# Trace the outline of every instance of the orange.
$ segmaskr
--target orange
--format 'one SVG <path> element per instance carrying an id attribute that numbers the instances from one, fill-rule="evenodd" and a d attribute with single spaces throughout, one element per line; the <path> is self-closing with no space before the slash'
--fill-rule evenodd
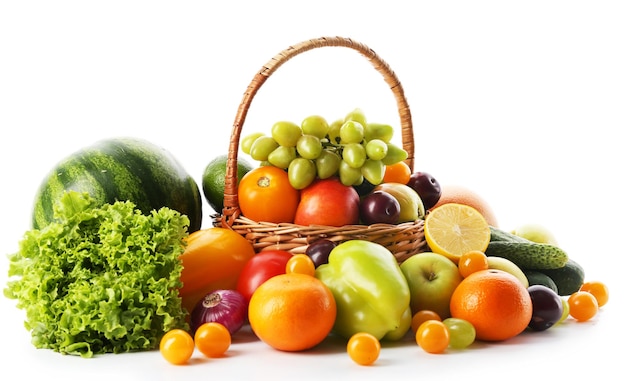
<path id="1" fill-rule="evenodd" d="M 383 178 L 383 183 L 396 183 L 407 184 L 410 178 L 411 174 L 411 170 L 408 164 L 403 161 L 402 161 L 389 165 L 385 166 L 385 172 Z"/>
<path id="2" fill-rule="evenodd" d="M 491 239 L 491 231 L 487 222 L 481 214 L 475 209 L 467 205 L 454 203 L 448 203 L 431 210 L 426 216 L 424 223 L 424 231 L 425 239 L 431 251 L 445 256 L 458 264 L 461 256 L 467 252 L 476 251 L 485 252 Z"/>
<path id="3" fill-rule="evenodd" d="M 442 185 L 441 188 L 442 193 L 438 202 L 432 209 L 447 203 L 458 203 L 470 206 L 479 211 L 491 226 L 498 227 L 497 219 L 491 207 L 485 199 L 481 197 L 478 193 L 463 186 L 457 185 Z"/>
<path id="4" fill-rule="evenodd" d="M 475 327 L 477 339 L 485 341 L 500 341 L 512 338 L 526 329 L 532 317 L 532 301 L 527 290 L 516 277 L 504 271 L 492 269 L 478 271 L 463 279 L 453 293 L 450 302 L 450 308 L 452 317 L 464 319 L 468 321 Z"/>
<path id="5" fill-rule="evenodd" d="M 272 277 L 260 285 L 252 295 L 249 304 L 248 316 L 250 325 L 257 337 L 267 344 L 276 349 L 284 351 L 301 351 L 312 348 L 320 343 L 328 336 L 334 325 L 337 313 L 336 302 L 330 289 L 321 281 L 313 276 L 297 273 L 287 273 Z"/>

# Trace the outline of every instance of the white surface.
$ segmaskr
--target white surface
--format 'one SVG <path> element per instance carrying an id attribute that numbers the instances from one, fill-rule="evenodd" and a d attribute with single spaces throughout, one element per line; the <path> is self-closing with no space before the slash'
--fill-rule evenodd
<path id="1" fill-rule="evenodd" d="M 541 334 L 527 334 L 502 344 L 479 344 L 467 351 L 429 356 L 410 342 L 385 346 L 375 367 L 360 367 L 350 362 L 341 345 L 330 342 L 309 353 L 280 353 L 255 340 L 249 333 L 236 340 L 227 358 L 203 361 L 197 353 L 190 367 L 170 367 L 157 352 L 102 356 L 90 360 L 34 349 L 22 324 L 23 315 L 10 300 L 0 297 L 3 333 L 0 357 L 4 374 L 51 379 L 182 379 L 199 376 L 223 379 L 238 376 L 362 379 L 388 377 L 466 376 L 489 379 L 556 376 L 565 380 L 612 373 L 625 338 L 623 328 L 625 251 L 623 241 L 625 207 L 623 173 L 626 90 L 626 9 L 620 1 L 532 1 L 414 2 L 409 9 L 398 1 L 321 1 L 306 4 L 269 1 L 232 2 L 217 6 L 209 2 L 1 2 L 0 7 L 0 99 L 2 199 L 0 253 L 12 253 L 29 225 L 30 207 L 39 182 L 57 160 L 100 138 L 121 135 L 142 136 L 169 149 L 199 181 L 207 161 L 226 150 L 233 119 L 246 86 L 263 64 L 290 44 L 326 35 L 342 35 L 366 43 L 393 67 L 402 82 L 413 114 L 417 156 L 416 169 L 433 173 L 443 183 L 459 183 L 473 188 L 490 201 L 504 229 L 526 222 L 538 222 L 550 227 L 569 254 L 586 268 L 588 278 L 604 280 L 611 288 L 611 301 L 591 323 L 571 322 Z M 317 112 L 332 119 L 360 106 L 372 120 L 397 124 L 394 100 L 379 75 L 354 51 L 326 48 L 295 57 L 270 78 L 254 100 L 244 131 L 263 131 L 279 119 L 297 120 Z M 0 283 L 6 284 L 7 260 L 0 260 Z"/>

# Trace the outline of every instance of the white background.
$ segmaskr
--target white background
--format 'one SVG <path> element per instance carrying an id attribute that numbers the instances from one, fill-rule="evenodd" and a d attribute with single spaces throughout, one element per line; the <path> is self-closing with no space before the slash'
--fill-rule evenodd
<path id="1" fill-rule="evenodd" d="M 626 6 L 621 1 L 415 1 L 350 1 L 281 2 L 269 0 L 256 2 L 162 1 L 7 1 L 0 3 L 0 164 L 1 182 L 0 253 L 14 253 L 25 230 L 29 229 L 31 204 L 40 181 L 59 159 L 101 138 L 126 135 L 141 136 L 170 150 L 199 182 L 207 161 L 227 151 L 233 120 L 244 91 L 254 74 L 273 56 L 290 45 L 314 37 L 341 35 L 367 44 L 391 65 L 402 82 L 412 111 L 416 150 L 415 170 L 431 172 L 442 184 L 455 183 L 471 187 L 490 202 L 504 230 L 529 222 L 544 224 L 554 232 L 563 248 L 586 269 L 588 279 L 604 280 L 611 288 L 611 300 L 590 323 L 571 322 L 540 334 L 526 334 L 502 344 L 479 344 L 467 351 L 429 356 L 412 343 L 385 346 L 375 367 L 360 367 L 350 361 L 339 343 L 328 342 L 310 353 L 288 354 L 272 350 L 247 333 L 236 339 L 227 358 L 207 361 L 197 354 L 189 367 L 171 367 L 156 352 L 98 357 L 90 360 L 34 349 L 22 325 L 23 315 L 10 300 L 0 296 L 3 335 L 0 347 L 3 372 L 21 377 L 117 379 L 182 379 L 186 377 L 237 378 L 258 376 L 311 378 L 460 377 L 491 379 L 526 377 L 575 379 L 602 374 L 617 367 L 618 353 L 625 339 L 623 325 L 625 249 L 623 244 L 625 205 L 623 133 L 626 122 Z M 380 75 L 357 53 L 344 48 L 324 48 L 300 55 L 279 69 L 265 84 L 253 102 L 243 132 L 266 131 L 278 119 L 298 120 L 316 112 L 334 120 L 356 107 L 362 108 L 370 120 L 399 124 L 393 97 Z M 0 282 L 6 285 L 8 260 L 0 260 Z M 205 203 L 205 216 L 212 212 Z"/>

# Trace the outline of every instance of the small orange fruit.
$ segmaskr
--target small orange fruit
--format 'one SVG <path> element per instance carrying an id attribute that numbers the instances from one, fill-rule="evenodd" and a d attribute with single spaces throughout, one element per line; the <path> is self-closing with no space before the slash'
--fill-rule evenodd
<path id="1" fill-rule="evenodd" d="M 275 276 L 262 283 L 253 293 L 249 303 L 248 315 L 250 326 L 257 337 L 273 348 L 284 351 L 301 351 L 312 348 L 322 342 L 328 335 L 332 329 L 335 322 L 337 312 L 335 300 L 331 291 L 323 282 L 313 276 L 297 273 L 288 273 Z"/>
<path id="2" fill-rule="evenodd" d="M 448 347 L 450 343 L 450 334 L 446 325 L 441 320 L 428 320 L 420 325 L 415 336 L 416 342 L 422 349 L 428 353 L 435 354 L 443 353 Z"/>
<path id="3" fill-rule="evenodd" d="M 498 227 L 497 219 L 491 207 L 484 198 L 474 191 L 459 185 L 441 185 L 441 195 L 439 200 L 436 205 L 431 208 L 431 210 L 444 204 L 451 203 L 457 203 L 467 205 L 472 207 L 479 211 L 487 221 L 490 226 Z"/>
<path id="4" fill-rule="evenodd" d="M 485 341 L 501 341 L 514 337 L 526 329 L 532 317 L 532 301 L 527 290 L 517 278 L 506 272 L 494 269 L 476 271 L 462 280 L 452 295 L 450 303 L 451 315 L 456 318 L 467 320 L 475 327 L 477 339 Z"/>
<path id="5" fill-rule="evenodd" d="M 412 172 L 408 164 L 403 161 L 399 162 L 385 166 L 385 172 L 383 178 L 383 183 L 396 183 L 407 184 L 410 178 Z"/>
<path id="6" fill-rule="evenodd" d="M 366 366 L 371 365 L 378 359 L 381 349 L 380 341 L 373 335 L 367 332 L 357 332 L 350 337 L 347 344 L 347 352 L 350 358 L 357 364 Z"/>
<path id="7" fill-rule="evenodd" d="M 432 310 L 428 310 L 424 309 L 417 312 L 412 316 L 411 328 L 415 334 L 422 323 L 429 320 L 433 320 L 442 321 L 440 315 L 436 312 Z"/>
<path id="8" fill-rule="evenodd" d="M 489 264 L 488 258 L 484 252 L 476 250 L 471 250 L 473 251 L 466 252 L 461 255 L 459 259 L 458 266 L 460 274 L 464 278 L 477 271 L 489 269 L 490 265 Z"/>
<path id="9" fill-rule="evenodd" d="M 578 291 L 586 291 L 591 293 L 596 299 L 599 307 L 603 306 L 607 303 L 609 298 L 609 294 L 608 287 L 603 282 L 597 281 L 585 281 L 582 285 Z"/>
<path id="10" fill-rule="evenodd" d="M 598 313 L 599 307 L 596 297 L 588 291 L 578 291 L 571 294 L 568 298 L 569 312 L 572 317 L 578 321 L 583 322 L 590 320 Z"/>

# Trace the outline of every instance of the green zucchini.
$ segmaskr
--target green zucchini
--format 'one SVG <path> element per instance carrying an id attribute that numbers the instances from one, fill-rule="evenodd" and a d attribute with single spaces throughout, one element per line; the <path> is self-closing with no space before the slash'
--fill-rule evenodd
<path id="1" fill-rule="evenodd" d="M 575 292 L 578 291 L 584 282 L 585 274 L 583 267 L 578 263 L 571 259 L 570 258 L 563 267 L 556 269 L 541 270 L 541 272 L 547 275 L 553 280 L 557 287 L 559 295 L 564 296 L 570 295 Z"/>
<path id="2" fill-rule="evenodd" d="M 527 270 L 522 272 L 526 275 L 527 281 L 528 279 L 529 286 L 536 285 L 542 285 L 547 287 L 558 293 L 558 287 L 552 278 L 551 278 L 543 272 L 536 270 Z"/>

